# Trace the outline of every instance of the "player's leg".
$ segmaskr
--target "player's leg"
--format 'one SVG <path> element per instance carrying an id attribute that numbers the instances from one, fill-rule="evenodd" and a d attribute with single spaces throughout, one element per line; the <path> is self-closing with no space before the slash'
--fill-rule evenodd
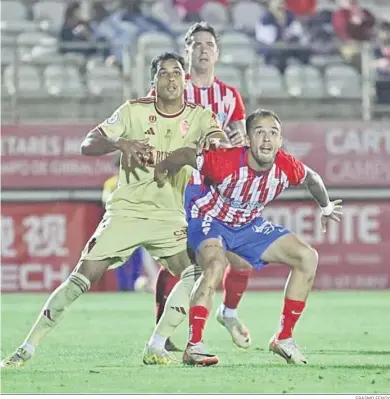
<path id="1" fill-rule="evenodd" d="M 211 309 L 215 292 L 219 284 L 222 280 L 227 265 L 226 252 L 226 239 L 231 239 L 227 230 L 222 224 L 208 216 L 188 220 L 188 243 L 190 247 L 196 254 L 197 262 L 202 270 L 202 274 L 196 283 L 191 294 L 190 308 L 189 313 L 189 341 L 182 359 L 185 364 L 206 366 L 218 363 L 218 358 L 214 355 L 209 354 L 204 347 L 203 340 L 203 330 Z"/>
<path id="2" fill-rule="evenodd" d="M 288 265 L 292 268 L 286 283 L 283 309 L 280 321 L 280 330 L 271 338 L 270 345 L 270 350 L 285 358 L 288 363 L 307 363 L 305 357 L 303 356 L 292 338 L 293 331 L 296 324 L 305 309 L 306 302 L 311 289 L 316 272 L 318 261 L 318 256 L 317 251 L 294 234 L 290 233 L 279 238 L 275 241 L 266 249 L 261 257 L 262 261 L 271 263 L 280 263 Z"/>
<path id="3" fill-rule="evenodd" d="M 167 349 L 166 346 L 177 327 L 187 318 L 189 308 L 189 304 L 191 292 L 196 281 L 200 277 L 201 271 L 199 267 L 195 265 L 190 265 L 181 273 L 179 282 L 175 286 L 167 298 L 163 314 L 154 329 L 153 333 L 144 350 L 143 359 L 144 364 L 168 364 L 160 361 L 161 356 L 165 355 L 164 348 Z"/>
<path id="4" fill-rule="evenodd" d="M 239 270 L 234 266 L 229 265 L 226 270 L 223 280 L 223 286 L 224 290 L 223 297 L 223 302 L 218 310 L 220 315 L 227 318 L 237 318 L 237 308 L 247 287 L 251 273 L 251 268 L 247 269 Z"/>
<path id="5" fill-rule="evenodd" d="M 169 295 L 173 288 L 179 280 L 179 277 L 173 275 L 169 270 L 162 266 L 161 266 L 156 280 L 155 291 L 156 313 L 156 324 L 158 323 L 163 313 L 167 297 Z"/>
<path id="6" fill-rule="evenodd" d="M 232 252 L 228 252 L 226 255 L 230 265 L 227 268 L 223 279 L 224 295 L 224 300 L 220 307 L 217 309 L 216 316 L 218 322 L 227 329 L 231 336 L 234 344 L 240 348 L 247 349 L 251 344 L 251 339 L 249 331 L 246 326 L 242 323 L 238 317 L 236 309 L 247 287 L 252 267 L 250 264 Z"/>
<path id="7" fill-rule="evenodd" d="M 197 255 L 197 261 L 202 270 L 202 274 L 196 283 L 191 295 L 189 315 L 189 338 L 186 350 L 183 357 L 183 363 L 190 365 L 200 365 L 205 366 L 217 364 L 219 360 L 215 355 L 208 354 L 203 347 L 203 331 L 210 312 L 212 308 L 214 296 L 219 284 L 221 283 L 227 264 L 224 245 L 220 238 L 212 238 L 204 240 L 198 248 Z"/>
<path id="8" fill-rule="evenodd" d="M 143 354 L 143 362 L 146 364 L 171 364 L 174 358 L 167 353 L 166 348 L 166 344 L 176 328 L 182 323 L 187 316 L 189 304 L 189 296 L 196 279 L 200 275 L 200 271 L 187 251 L 186 228 L 181 228 L 178 233 L 177 226 L 170 229 L 168 223 L 163 223 L 160 230 L 161 237 L 155 241 L 153 246 L 150 246 L 149 251 L 152 255 L 158 257 L 162 265 L 173 274 L 182 278 L 169 295 L 166 302 L 163 314 L 158 322 L 150 339 L 146 345 Z M 169 234 L 170 231 L 176 233 L 174 234 Z"/>
<path id="9" fill-rule="evenodd" d="M 175 286 L 179 282 L 180 278 L 174 275 L 167 269 L 161 266 L 160 270 L 159 270 L 156 282 L 155 289 L 156 316 L 156 326 L 157 326 L 163 314 L 165 306 L 167 299 Z M 169 337 L 165 343 L 165 348 L 169 351 L 177 352 L 180 351 L 172 341 Z"/>
<path id="10" fill-rule="evenodd" d="M 59 322 L 66 309 L 79 297 L 90 289 L 91 285 L 99 280 L 102 275 L 108 268 L 117 267 L 123 264 L 124 260 L 129 258 L 136 247 L 141 246 L 138 240 L 142 235 L 132 235 L 128 232 L 140 231 L 144 222 L 140 220 L 139 225 L 132 219 L 110 217 L 103 219 L 82 252 L 80 260 L 74 270 L 66 280 L 50 295 L 30 332 L 21 346 L 10 356 L 2 361 L 1 367 L 16 367 L 20 366 L 33 355 L 36 347 L 41 343 L 44 338 Z"/>
<path id="11" fill-rule="evenodd" d="M 63 283 L 51 294 L 45 303 L 36 321 L 21 346 L 11 355 L 0 363 L 2 368 L 15 368 L 21 366 L 34 355 L 35 350 L 45 337 L 57 326 L 65 312 L 75 300 L 88 291 L 93 283 L 97 282 L 102 275 L 113 262 L 113 260 L 92 261 L 86 260 L 81 260 L 75 269 Z"/>
<path id="12" fill-rule="evenodd" d="M 158 357 L 165 345 L 165 349 L 169 350 L 167 344 L 177 327 L 186 319 L 189 309 L 190 296 L 196 281 L 201 276 L 201 270 L 198 265 L 192 264 L 181 273 L 180 279 L 168 297 L 166 303 L 162 316 L 157 324 L 153 333 L 144 351 L 143 362 L 146 364 L 155 364 L 159 361 Z M 251 343 L 250 335 L 246 327 L 240 321 L 237 317 L 232 318 L 217 314 L 218 321 L 227 328 L 232 337 L 234 343 L 239 347 L 244 348 L 248 348 Z M 235 264 L 236 269 L 233 269 L 238 272 L 250 270 L 251 266 L 238 257 L 231 253 L 227 253 L 228 259 Z M 172 258 L 170 262 L 175 259 L 174 264 L 170 267 L 178 272 L 178 267 L 186 263 L 184 260 L 180 260 L 180 256 L 187 256 L 181 253 L 179 258 Z"/>

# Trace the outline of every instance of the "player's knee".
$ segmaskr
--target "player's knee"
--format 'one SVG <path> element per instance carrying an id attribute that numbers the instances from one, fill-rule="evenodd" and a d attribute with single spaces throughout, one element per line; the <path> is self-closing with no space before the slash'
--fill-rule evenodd
<path id="1" fill-rule="evenodd" d="M 297 267 L 306 274 L 310 275 L 314 275 L 316 271 L 318 263 L 318 252 L 312 247 L 308 245 L 301 245 L 297 251 L 296 255 L 297 261 Z"/>
<path id="2" fill-rule="evenodd" d="M 103 274 L 108 268 L 110 265 L 110 261 L 97 261 L 83 260 L 75 267 L 75 272 L 76 272 L 84 276 L 89 280 L 92 285 L 98 282 Z"/>

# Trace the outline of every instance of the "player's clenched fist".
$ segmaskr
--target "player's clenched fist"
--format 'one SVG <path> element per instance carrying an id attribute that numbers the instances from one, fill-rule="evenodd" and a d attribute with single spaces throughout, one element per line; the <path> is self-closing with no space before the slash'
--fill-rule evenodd
<path id="1" fill-rule="evenodd" d="M 153 149 L 153 147 L 148 144 L 149 139 L 139 140 L 130 140 L 119 138 L 117 142 L 118 148 L 124 155 L 128 165 L 132 164 L 131 163 L 131 157 L 135 160 L 138 165 L 142 166 L 142 161 L 140 157 Z"/>
<path id="2" fill-rule="evenodd" d="M 340 199 L 338 200 L 333 201 L 327 206 L 330 207 L 329 212 L 330 213 L 324 212 L 324 207 L 321 217 L 322 231 L 325 232 L 327 231 L 327 224 L 329 220 L 333 220 L 339 223 L 342 216 L 342 204 L 341 206 L 342 200 Z"/>

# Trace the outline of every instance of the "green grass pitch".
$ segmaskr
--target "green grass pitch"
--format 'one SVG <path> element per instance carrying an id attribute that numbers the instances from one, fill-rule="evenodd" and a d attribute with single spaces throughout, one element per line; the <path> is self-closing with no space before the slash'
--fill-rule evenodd
<path id="1" fill-rule="evenodd" d="M 1 371 L 1 393 L 370 393 L 390 393 L 390 297 L 389 292 L 312 293 L 308 306 L 295 331 L 295 338 L 308 357 L 310 364 L 305 366 L 286 365 L 282 359 L 268 352 L 267 344 L 277 325 L 280 313 L 282 293 L 246 293 L 240 308 L 240 315 L 250 329 L 253 343 L 247 352 L 234 347 L 227 332 L 211 317 L 206 328 L 205 338 L 209 349 L 220 356 L 220 365 L 210 368 L 193 368 L 181 366 L 143 366 L 141 358 L 143 347 L 153 329 L 154 315 L 153 297 L 149 294 L 118 293 L 112 294 L 87 294 L 70 309 L 57 329 L 42 343 L 35 356 L 23 369 Z M 8 354 L 22 341 L 45 300 L 46 295 L 1 295 L 1 356 Z M 174 341 L 183 346 L 187 335 L 187 322 L 174 334 Z"/>

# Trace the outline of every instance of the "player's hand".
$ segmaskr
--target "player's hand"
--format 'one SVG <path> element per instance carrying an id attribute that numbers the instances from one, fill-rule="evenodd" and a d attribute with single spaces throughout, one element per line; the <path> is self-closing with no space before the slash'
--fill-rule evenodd
<path id="1" fill-rule="evenodd" d="M 341 206 L 342 200 L 340 199 L 330 202 L 333 206 L 333 210 L 331 214 L 327 216 L 326 216 L 322 214 L 321 219 L 322 231 L 325 232 L 327 231 L 327 225 L 330 219 L 339 223 L 341 219 L 343 213 L 342 212 L 342 204 Z"/>
<path id="2" fill-rule="evenodd" d="M 228 127 L 224 130 L 227 135 L 229 139 L 232 146 L 237 147 L 241 147 L 248 146 L 248 139 L 246 135 L 242 130 L 238 129 L 233 129 Z"/>
<path id="3" fill-rule="evenodd" d="M 169 173 L 167 169 L 165 168 L 164 163 L 163 161 L 157 164 L 156 165 L 154 171 L 154 179 L 157 183 L 158 188 L 162 188 L 165 184 Z"/>
<path id="4" fill-rule="evenodd" d="M 138 165 L 143 166 L 142 159 L 141 161 L 140 155 L 146 154 L 148 152 L 152 151 L 153 147 L 148 144 L 149 139 L 139 140 L 134 140 L 118 139 L 119 149 L 124 155 L 128 165 L 131 165 L 131 158 L 133 158 Z"/>
<path id="5" fill-rule="evenodd" d="M 225 134 L 221 131 L 221 132 L 211 134 L 201 138 L 198 142 L 197 145 L 197 153 L 199 154 L 203 151 L 215 150 L 217 148 L 231 148 L 231 145 Z"/>

